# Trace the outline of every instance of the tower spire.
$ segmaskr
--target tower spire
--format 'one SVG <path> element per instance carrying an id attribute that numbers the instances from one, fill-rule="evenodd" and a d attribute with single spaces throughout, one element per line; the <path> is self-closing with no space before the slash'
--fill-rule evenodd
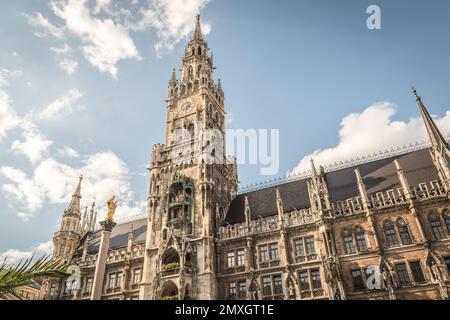
<path id="1" fill-rule="evenodd" d="M 437 127 L 427 110 L 423 103 L 421 97 L 417 93 L 416 89 L 413 86 L 413 93 L 416 98 L 416 101 L 418 105 L 423 118 L 428 135 L 431 141 L 432 147 L 430 151 L 435 165 L 438 171 L 438 173 L 443 183 L 444 188 L 450 199 L 450 149 L 449 144 Z"/>
<path id="2" fill-rule="evenodd" d="M 450 150 L 448 143 L 441 133 L 432 119 L 425 106 L 422 101 L 421 97 L 419 96 L 415 87 L 412 88 L 412 89 L 421 113 L 430 139 L 433 147 L 440 152 L 444 152 L 444 154 L 447 149 L 447 154 L 449 154 Z"/>
<path id="3" fill-rule="evenodd" d="M 196 19 L 196 25 L 194 35 L 194 40 L 198 40 L 203 41 L 203 38 L 201 28 L 200 18 L 200 14 L 197 14 Z"/>
<path id="4" fill-rule="evenodd" d="M 67 210 L 66 211 L 67 213 L 71 213 L 80 215 L 81 214 L 80 210 L 81 190 L 81 184 L 84 176 L 80 175 L 78 184 L 74 194 L 72 195 L 72 199 Z"/>

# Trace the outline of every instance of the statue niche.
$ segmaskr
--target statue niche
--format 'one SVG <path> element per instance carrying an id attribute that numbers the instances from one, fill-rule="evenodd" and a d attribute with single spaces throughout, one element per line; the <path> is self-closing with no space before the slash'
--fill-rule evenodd
<path id="1" fill-rule="evenodd" d="M 192 228 L 192 222 L 193 214 L 192 214 L 194 198 L 192 185 L 189 179 L 184 177 L 179 177 L 178 181 L 172 183 L 169 188 L 167 196 L 167 207 L 166 211 L 167 215 L 167 227 L 180 230 L 184 230 L 188 234 L 192 232 L 187 229 Z"/>

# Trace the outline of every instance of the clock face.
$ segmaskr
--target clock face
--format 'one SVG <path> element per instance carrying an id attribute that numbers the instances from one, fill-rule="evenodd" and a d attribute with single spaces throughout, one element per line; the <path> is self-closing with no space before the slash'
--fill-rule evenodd
<path id="1" fill-rule="evenodd" d="M 185 113 L 190 112 L 188 111 L 192 110 L 193 105 L 191 101 L 185 101 L 181 103 L 179 109 L 180 113 L 184 114 Z"/>

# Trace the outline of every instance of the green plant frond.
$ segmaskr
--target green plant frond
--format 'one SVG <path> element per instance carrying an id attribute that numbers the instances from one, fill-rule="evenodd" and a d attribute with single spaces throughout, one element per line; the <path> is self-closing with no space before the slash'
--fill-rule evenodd
<path id="1" fill-rule="evenodd" d="M 5 299 L 8 297 L 14 297 L 22 300 L 21 294 L 17 290 L 19 287 L 29 285 L 33 283 L 34 279 L 41 277 L 48 277 L 59 278 L 72 275 L 67 272 L 68 265 L 61 261 L 50 260 L 48 256 L 44 256 L 34 261 L 34 256 L 30 257 L 32 258 L 22 259 L 14 266 L 8 266 L 6 257 L 0 266 L 0 298 Z"/>

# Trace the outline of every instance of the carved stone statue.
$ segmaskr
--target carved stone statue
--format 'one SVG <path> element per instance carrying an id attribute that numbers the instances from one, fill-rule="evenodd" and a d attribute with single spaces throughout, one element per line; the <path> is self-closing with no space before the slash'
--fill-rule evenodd
<path id="1" fill-rule="evenodd" d="M 395 300 L 396 299 L 394 291 L 395 289 L 395 281 L 394 283 L 391 273 L 386 269 L 384 267 L 381 273 L 381 279 L 384 286 L 384 287 L 388 293 L 391 300 Z"/>
<path id="2" fill-rule="evenodd" d="M 332 290 L 333 299 L 336 300 L 343 300 L 344 298 L 342 295 L 340 288 L 342 286 L 340 274 L 336 260 L 334 257 L 329 257 L 325 263 L 326 278 L 331 290 Z"/>
<path id="3" fill-rule="evenodd" d="M 112 198 L 107 201 L 107 206 L 108 210 L 107 212 L 107 216 L 106 220 L 112 222 L 114 217 L 115 211 L 117 207 L 117 201 L 114 195 L 113 194 Z"/>

